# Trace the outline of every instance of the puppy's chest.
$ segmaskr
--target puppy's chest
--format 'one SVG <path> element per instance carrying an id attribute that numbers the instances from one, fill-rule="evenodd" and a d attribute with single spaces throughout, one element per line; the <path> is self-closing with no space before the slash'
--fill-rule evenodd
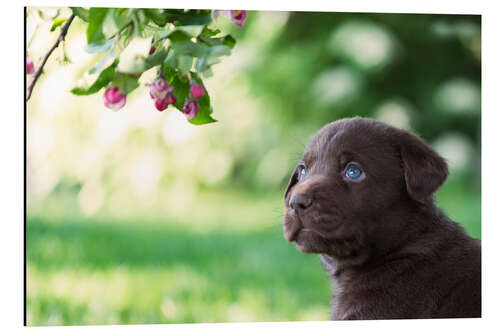
<path id="1" fill-rule="evenodd" d="M 406 293 L 402 293 L 401 287 L 407 282 L 411 284 L 408 278 L 407 270 L 401 267 L 405 265 L 398 265 L 398 268 L 381 264 L 361 267 L 341 267 L 333 260 L 328 260 L 328 267 L 326 267 L 332 279 L 333 294 L 332 305 L 332 319 L 336 320 L 376 318 L 381 316 L 385 317 L 387 311 L 387 316 L 392 317 L 396 313 L 401 311 L 398 307 L 405 307 L 406 300 L 398 297 Z"/>
<path id="2" fill-rule="evenodd" d="M 391 286 L 370 274 L 356 274 L 340 273 L 332 279 L 333 289 L 333 295 L 331 319 L 336 320 L 385 319 L 390 319 L 403 318 L 408 315 L 411 319 L 410 313 L 406 313 L 409 308 L 407 303 L 409 301 L 398 296 L 398 291 L 394 292 L 389 289 L 393 288 L 398 289 L 397 283 Z M 414 309 L 418 312 L 420 310 Z"/>
<path id="3" fill-rule="evenodd" d="M 393 270 L 383 269 L 372 272 L 338 272 L 332 279 L 333 288 L 332 315 L 332 320 L 359 319 L 371 319 L 430 318 L 437 309 L 440 297 L 447 291 L 434 285 L 432 281 L 437 281 L 435 276 L 424 276 L 422 272 L 410 270 L 402 270 L 395 268 Z"/>
<path id="4" fill-rule="evenodd" d="M 340 274 L 332 279 L 332 287 L 333 291 L 332 308 L 331 316 L 333 320 L 340 320 L 351 319 L 358 313 L 369 303 L 370 290 L 366 286 L 352 278 L 343 274 Z"/>

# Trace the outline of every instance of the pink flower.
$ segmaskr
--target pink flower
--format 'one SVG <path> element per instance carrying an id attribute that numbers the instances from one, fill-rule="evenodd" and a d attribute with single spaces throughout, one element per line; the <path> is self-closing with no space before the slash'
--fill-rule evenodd
<path id="1" fill-rule="evenodd" d="M 176 98 L 174 94 L 172 93 L 167 93 L 167 94 L 165 97 L 161 99 L 159 98 L 155 100 L 155 106 L 158 111 L 162 111 L 166 109 L 170 104 L 174 104 L 176 102 Z"/>
<path id="2" fill-rule="evenodd" d="M 172 93 L 173 89 L 173 86 L 169 85 L 163 77 L 157 77 L 151 84 L 147 84 L 150 88 L 150 94 L 151 98 L 155 100 L 155 106 L 158 111 L 162 111 L 166 109 L 170 104 L 174 104 L 176 101 L 176 96 Z"/>
<path id="3" fill-rule="evenodd" d="M 219 15 L 225 16 L 231 19 L 234 24 L 239 27 L 242 27 L 246 20 L 246 14 L 247 16 L 246 10 L 212 10 L 211 15 L 212 19 L 215 21 Z"/>
<path id="4" fill-rule="evenodd" d="M 156 109 L 161 112 L 167 108 L 169 104 L 167 100 L 167 98 L 163 98 L 165 99 L 156 99 L 155 104 Z"/>
<path id="5" fill-rule="evenodd" d="M 35 70 L 35 67 L 33 62 L 27 55 L 26 57 L 26 73 L 29 75 L 34 74 Z"/>
<path id="6" fill-rule="evenodd" d="M 230 17 L 234 24 L 239 27 L 242 27 L 246 20 L 246 10 L 231 10 L 230 13 Z"/>
<path id="7" fill-rule="evenodd" d="M 166 100 L 168 104 L 175 104 L 176 102 L 176 98 L 174 94 L 172 93 L 168 93 L 165 98 L 165 100 Z"/>
<path id="8" fill-rule="evenodd" d="M 152 82 L 153 83 L 146 85 L 150 87 L 150 94 L 151 98 L 156 99 L 164 99 L 167 94 L 167 93 L 172 91 L 173 90 L 173 86 L 169 85 L 164 78 L 160 77 L 158 77 Z"/>
<path id="9" fill-rule="evenodd" d="M 195 101 L 189 101 L 184 105 L 183 110 L 182 110 L 188 120 L 192 120 L 197 114 L 199 110 L 199 106 L 197 102 Z"/>
<path id="10" fill-rule="evenodd" d="M 122 94 L 119 89 L 118 87 L 110 87 L 105 91 L 104 96 L 104 103 L 107 108 L 109 108 L 114 111 L 117 111 L 123 107 L 126 103 L 126 95 Z"/>
<path id="11" fill-rule="evenodd" d="M 205 90 L 203 86 L 199 84 L 194 84 L 190 87 L 190 91 L 193 97 L 196 98 L 200 98 L 204 96 L 205 92 Z"/>

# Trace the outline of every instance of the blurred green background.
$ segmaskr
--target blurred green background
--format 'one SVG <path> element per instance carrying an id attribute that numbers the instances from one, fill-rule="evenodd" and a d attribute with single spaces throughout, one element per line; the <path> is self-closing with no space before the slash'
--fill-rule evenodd
<path id="1" fill-rule="evenodd" d="M 56 50 L 27 105 L 27 325 L 54 325 L 329 320 L 330 283 L 316 256 L 302 254 L 283 239 L 281 226 L 283 189 L 309 137 L 327 122 L 353 115 L 372 117 L 419 134 L 447 159 L 452 175 L 436 196 L 438 204 L 453 219 L 462 224 L 473 237 L 481 238 L 480 156 L 481 82 L 481 25 L 480 16 L 283 12 L 249 12 L 244 28 L 232 27 L 229 21 L 220 23 L 239 41 L 232 54 L 214 67 L 214 76 L 206 81 L 218 123 L 197 127 L 190 125 L 181 113 L 172 109 L 157 113 L 144 85 L 154 77 L 154 71 L 141 77 L 142 86 L 127 97 L 127 105 L 115 114 L 103 106 L 101 94 L 79 98 L 68 93 L 78 79 L 99 59 L 85 52 L 84 24 L 76 18 L 68 33 L 65 50 L 72 63 L 62 63 L 62 48 Z M 28 53 L 36 64 L 58 34 L 49 32 L 50 25 L 37 18 L 36 8 L 28 8 Z"/>

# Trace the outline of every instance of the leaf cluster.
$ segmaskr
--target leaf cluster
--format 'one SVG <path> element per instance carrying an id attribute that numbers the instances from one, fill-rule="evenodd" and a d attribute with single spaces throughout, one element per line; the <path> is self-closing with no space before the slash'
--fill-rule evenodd
<path id="1" fill-rule="evenodd" d="M 152 68 L 157 68 L 157 76 L 163 76 L 173 87 L 177 100 L 174 105 L 180 112 L 189 97 L 189 89 L 192 84 L 197 83 L 204 86 L 202 77 L 206 78 L 213 75 L 211 67 L 220 62 L 220 57 L 229 55 L 236 42 L 231 35 L 223 33 L 214 26 L 210 10 L 194 10 L 135 8 L 93 8 L 71 7 L 72 13 L 87 23 L 86 34 L 86 49 L 88 53 L 104 54 L 101 60 L 87 73 L 96 77 L 94 81 L 72 89 L 71 92 L 76 95 L 90 95 L 110 86 L 118 86 L 123 94 L 128 94 L 138 87 L 141 75 Z M 131 63 L 120 66 L 120 56 L 134 38 L 142 39 L 151 38 L 150 52 L 144 54 L 137 54 Z M 208 91 L 203 98 L 197 100 L 200 106 L 199 113 L 189 122 L 198 125 L 214 122 Z M 65 22 L 63 18 L 55 18 L 53 24 L 53 30 Z"/>

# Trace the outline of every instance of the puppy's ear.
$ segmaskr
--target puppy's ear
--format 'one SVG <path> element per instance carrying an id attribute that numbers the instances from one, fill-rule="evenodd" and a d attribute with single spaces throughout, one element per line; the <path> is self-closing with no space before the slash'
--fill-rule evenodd
<path id="1" fill-rule="evenodd" d="M 296 184 L 297 184 L 298 180 L 298 168 L 295 168 L 295 169 L 290 179 L 288 184 L 284 195 L 284 199 L 286 200 L 288 194 L 292 187 Z"/>
<path id="2" fill-rule="evenodd" d="M 401 155 L 407 191 L 410 196 L 416 201 L 423 202 L 433 194 L 444 182 L 448 175 L 448 169 L 445 160 L 440 156 L 429 146 L 423 141 L 415 135 L 406 132 L 402 137 L 401 148 Z"/>

